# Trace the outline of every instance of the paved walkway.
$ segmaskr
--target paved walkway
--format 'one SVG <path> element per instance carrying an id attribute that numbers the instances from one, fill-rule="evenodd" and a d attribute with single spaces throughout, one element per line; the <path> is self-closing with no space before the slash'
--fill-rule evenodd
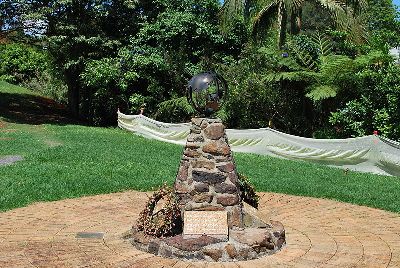
<path id="1" fill-rule="evenodd" d="M 194 263 L 160 258 L 137 250 L 121 238 L 134 222 L 146 200 L 146 193 L 126 192 L 45 203 L 39 203 L 0 214 L 0 267 L 167 267 L 307 267 L 400 267 L 400 215 L 379 210 L 326 200 L 269 193 L 262 193 L 260 212 L 263 218 L 281 221 L 285 226 L 287 233 L 287 246 L 281 251 L 274 255 L 251 261 L 231 263 Z M 76 238 L 78 232 L 104 233 L 103 239 L 98 237 Z"/>

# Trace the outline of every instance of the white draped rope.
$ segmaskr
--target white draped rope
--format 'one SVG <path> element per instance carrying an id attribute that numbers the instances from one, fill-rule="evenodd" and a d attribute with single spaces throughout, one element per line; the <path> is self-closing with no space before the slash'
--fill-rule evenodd
<path id="1" fill-rule="evenodd" d="M 262 128 L 260 129 L 248 129 L 244 130 L 226 129 L 229 142 L 234 152 L 242 152 L 273 156 L 288 159 L 297 159 L 325 164 L 351 170 L 387 175 L 400 176 L 400 143 L 374 135 L 366 136 L 357 138 L 341 139 L 316 139 L 300 137 L 287 134 L 268 128 Z M 141 135 L 145 137 L 182 145 L 186 144 L 186 138 L 189 133 L 190 123 L 173 124 L 160 122 L 141 115 L 126 115 L 118 111 L 118 127 L 128 130 Z"/>

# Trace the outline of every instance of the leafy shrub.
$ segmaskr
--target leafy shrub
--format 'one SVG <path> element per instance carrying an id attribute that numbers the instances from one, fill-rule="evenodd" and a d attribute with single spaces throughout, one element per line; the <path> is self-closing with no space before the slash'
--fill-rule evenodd
<path id="1" fill-rule="evenodd" d="M 41 71 L 43 72 L 38 72 L 32 79 L 25 81 L 21 83 L 23 86 L 41 94 L 42 95 L 47 96 L 61 103 L 67 103 L 67 87 L 65 83 L 51 74 L 48 70 Z"/>
<path id="2" fill-rule="evenodd" d="M 270 46 L 260 48 L 254 47 L 247 47 L 241 58 L 237 61 L 230 62 L 220 67 L 222 75 L 228 82 L 229 89 L 223 109 L 221 113 L 229 128 L 248 128 L 271 127 L 278 129 L 285 132 L 305 136 L 310 135 L 308 127 L 312 125 L 308 117 L 311 111 L 308 108 L 312 102 L 305 98 L 304 89 L 306 85 L 304 81 L 308 78 L 302 75 L 306 72 L 295 72 L 303 68 L 291 57 L 284 57 L 282 51 L 277 50 Z"/>
<path id="3" fill-rule="evenodd" d="M 373 64 L 361 71 L 357 75 L 359 80 L 361 92 L 360 96 L 348 102 L 341 108 L 331 114 L 329 121 L 338 129 L 338 133 L 343 137 L 354 137 L 366 135 L 370 135 L 375 130 L 385 137 L 396 140 L 400 140 L 400 66 L 390 62 L 388 63 L 380 62 L 379 65 Z"/>
<path id="4" fill-rule="evenodd" d="M 42 72 L 48 68 L 48 59 L 47 55 L 43 52 L 29 46 L 21 44 L 11 43 L 13 44 L 6 44 L 0 45 L 0 75 L 1 79 L 11 83 L 19 83 L 28 81 L 32 79 L 37 78 L 38 73 Z"/>
<path id="5" fill-rule="evenodd" d="M 81 108 L 82 113 L 93 125 L 101 126 L 115 124 L 116 120 L 116 112 L 118 108 L 125 108 L 128 106 L 128 102 L 125 91 L 126 91 L 121 65 L 118 59 L 114 58 L 103 58 L 99 60 L 91 60 L 87 62 L 85 67 L 80 76 L 83 86 L 81 94 L 83 98 Z"/>

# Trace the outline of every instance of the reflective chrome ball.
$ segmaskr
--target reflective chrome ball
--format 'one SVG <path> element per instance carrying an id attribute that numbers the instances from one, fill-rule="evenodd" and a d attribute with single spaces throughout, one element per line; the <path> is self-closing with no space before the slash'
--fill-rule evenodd
<path id="1" fill-rule="evenodd" d="M 226 93 L 227 89 L 227 85 L 225 80 L 219 75 L 214 72 L 209 71 L 201 73 L 191 78 L 187 86 L 187 98 L 190 104 L 199 112 L 207 116 L 209 116 L 216 112 L 220 107 L 222 103 L 222 98 Z"/>

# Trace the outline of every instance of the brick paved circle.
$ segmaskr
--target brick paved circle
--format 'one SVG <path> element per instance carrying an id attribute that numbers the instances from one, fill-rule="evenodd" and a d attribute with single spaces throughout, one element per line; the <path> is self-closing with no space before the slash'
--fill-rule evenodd
<path id="1" fill-rule="evenodd" d="M 400 267 L 400 215 L 394 213 L 327 200 L 270 193 L 262 193 L 260 212 L 261 218 L 282 221 L 287 232 L 287 246 L 277 254 L 252 261 L 229 263 L 209 263 L 201 262 L 193 263 L 161 258 L 136 250 L 120 237 L 129 229 L 147 200 L 146 193 L 130 192 L 103 195 L 45 203 L 39 203 L 0 214 L 0 267 L 176 267 L 308 267 Z M 78 232 L 103 233 L 103 238 L 76 238 Z"/>

